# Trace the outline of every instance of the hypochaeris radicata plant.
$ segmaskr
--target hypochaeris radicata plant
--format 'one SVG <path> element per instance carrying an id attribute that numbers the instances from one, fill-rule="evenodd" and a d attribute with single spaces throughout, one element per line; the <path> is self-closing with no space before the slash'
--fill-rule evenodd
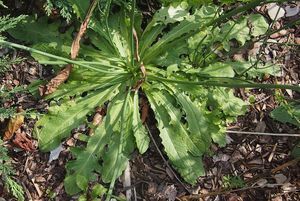
<path id="1" fill-rule="evenodd" d="M 247 109 L 247 103 L 234 96 L 232 88 L 244 87 L 251 88 L 287 88 L 299 91 L 298 86 L 260 84 L 249 81 L 250 76 L 259 78 L 267 73 L 276 76 L 279 70 L 277 66 L 269 63 L 263 63 L 252 58 L 242 61 L 235 62 L 225 55 L 234 47 L 241 47 L 251 41 L 256 40 L 268 32 L 269 26 L 266 19 L 260 14 L 247 14 L 237 17 L 249 9 L 262 4 L 262 1 L 254 1 L 231 11 L 223 12 L 222 8 L 214 5 L 191 5 L 185 2 L 163 7 L 156 12 L 151 20 L 144 26 L 141 12 L 137 8 L 135 0 L 128 2 L 100 2 L 91 17 L 85 37 L 86 41 L 81 43 L 78 57 L 69 59 L 72 43 L 72 28 L 62 34 L 58 30 L 60 23 L 56 21 L 49 23 L 46 18 L 28 17 L 22 25 L 9 32 L 13 37 L 29 44 L 31 48 L 1 40 L 0 43 L 30 51 L 35 59 L 41 63 L 62 66 L 69 64 L 73 65 L 67 80 L 48 93 L 44 94 L 44 98 L 50 101 L 49 112 L 37 121 L 35 128 L 35 135 L 39 142 L 39 146 L 42 151 L 51 151 L 72 134 L 71 130 L 86 122 L 87 116 L 93 113 L 96 108 L 105 108 L 106 114 L 101 122 L 94 130 L 94 134 L 87 137 L 86 146 L 71 149 L 75 159 L 67 163 L 67 175 L 65 179 L 65 189 L 70 194 L 75 194 L 88 188 L 88 182 L 98 173 L 104 183 L 113 183 L 122 173 L 136 148 L 142 154 L 148 150 L 150 140 L 144 120 L 141 120 L 140 107 L 142 102 L 148 103 L 154 114 L 164 150 L 171 163 L 185 181 L 194 184 L 199 176 L 205 173 L 201 158 L 209 149 L 213 141 L 223 147 L 226 143 L 225 137 L 226 123 L 234 121 L 236 117 L 245 113 Z M 84 21 L 90 6 L 89 1 L 69 0 L 79 20 Z"/>

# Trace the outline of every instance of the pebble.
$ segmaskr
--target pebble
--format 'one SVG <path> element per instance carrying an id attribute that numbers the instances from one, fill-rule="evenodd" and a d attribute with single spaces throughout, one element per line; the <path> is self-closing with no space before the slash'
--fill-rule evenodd
<path id="1" fill-rule="evenodd" d="M 284 17 L 285 13 L 285 10 L 281 7 L 279 6 L 275 3 L 270 3 L 269 5 L 268 3 L 267 10 L 268 8 L 268 13 L 269 17 L 273 20 L 277 20 L 283 17 Z"/>

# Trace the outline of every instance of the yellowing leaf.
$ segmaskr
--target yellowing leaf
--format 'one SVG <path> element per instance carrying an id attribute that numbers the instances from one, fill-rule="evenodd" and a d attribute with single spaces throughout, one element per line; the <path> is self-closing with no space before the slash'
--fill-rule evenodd
<path id="1" fill-rule="evenodd" d="M 24 122 L 24 116 L 22 115 L 18 115 L 15 117 L 11 118 L 9 122 L 6 130 L 3 137 L 3 140 L 6 141 L 11 139 L 16 131 L 21 127 Z"/>

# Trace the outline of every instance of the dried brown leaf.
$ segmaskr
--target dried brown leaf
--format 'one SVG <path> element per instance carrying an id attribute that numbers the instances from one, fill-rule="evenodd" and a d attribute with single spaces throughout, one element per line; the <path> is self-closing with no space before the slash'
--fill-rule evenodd
<path id="1" fill-rule="evenodd" d="M 24 150 L 29 151 L 34 151 L 36 149 L 34 145 L 32 140 L 31 139 L 27 137 L 25 133 L 17 132 L 12 141 L 14 145 Z"/>
<path id="2" fill-rule="evenodd" d="M 76 37 L 73 41 L 71 49 L 71 58 L 74 59 L 76 58 L 79 52 L 80 46 L 80 41 L 87 29 L 88 25 L 90 21 L 90 19 L 95 8 L 98 2 L 97 0 L 93 0 L 90 5 L 84 20 L 81 25 L 78 33 Z"/>
<path id="3" fill-rule="evenodd" d="M 52 93 L 63 83 L 67 80 L 69 76 L 73 66 L 72 64 L 67 64 L 63 70 L 59 72 L 57 76 L 50 80 L 50 82 L 45 86 L 40 86 L 39 89 L 40 95 L 43 96 L 48 95 Z M 80 47 L 80 41 L 86 31 L 88 25 L 93 11 L 96 7 L 97 1 L 94 0 L 91 4 L 86 16 L 85 20 L 82 23 L 79 31 L 76 37 L 73 41 L 71 48 L 71 59 L 75 59 L 78 55 Z"/>
<path id="4" fill-rule="evenodd" d="M 143 124 L 144 124 L 149 114 L 149 106 L 146 100 L 143 98 L 142 101 L 141 117 L 141 120 Z"/>
<path id="5" fill-rule="evenodd" d="M 71 59 L 75 59 L 78 55 L 80 47 L 80 43 L 81 39 L 83 36 L 87 28 L 88 24 L 90 20 L 90 18 L 88 18 L 81 24 L 80 29 L 76 37 L 73 41 L 71 48 Z"/>
<path id="6" fill-rule="evenodd" d="M 61 71 L 52 79 L 50 81 L 46 86 L 40 86 L 39 89 L 40 95 L 43 96 L 48 95 L 54 92 L 59 86 L 60 85 L 65 82 L 68 78 L 72 69 L 72 65 L 71 64 L 67 64 L 62 71 Z"/>
<path id="7" fill-rule="evenodd" d="M 3 140 L 6 141 L 11 139 L 16 131 L 21 127 L 24 122 L 24 116 L 22 115 L 17 115 L 16 117 L 12 118 L 11 118 L 9 122 L 6 130 L 3 137 Z"/>

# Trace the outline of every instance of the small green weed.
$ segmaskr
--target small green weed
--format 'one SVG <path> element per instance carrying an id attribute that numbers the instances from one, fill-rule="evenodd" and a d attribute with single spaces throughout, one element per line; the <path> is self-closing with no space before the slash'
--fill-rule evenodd
<path id="1" fill-rule="evenodd" d="M 224 175 L 222 179 L 223 187 L 227 189 L 241 188 L 245 187 L 245 183 L 243 179 L 239 176 Z"/>

